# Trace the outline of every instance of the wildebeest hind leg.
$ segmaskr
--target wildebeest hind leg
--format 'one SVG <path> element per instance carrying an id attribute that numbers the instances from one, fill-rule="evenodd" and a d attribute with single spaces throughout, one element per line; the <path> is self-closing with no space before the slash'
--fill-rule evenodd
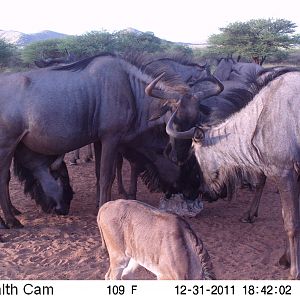
<path id="1" fill-rule="evenodd" d="M 70 165 L 77 165 L 77 160 L 81 159 L 80 158 L 80 149 L 76 149 L 75 151 L 74 149 L 74 153 L 73 156 L 70 161 Z"/>
<path id="2" fill-rule="evenodd" d="M 8 147 L 2 146 L 4 147 L 0 147 L 0 204 L 6 221 L 6 225 L 10 228 L 19 228 L 23 227 L 21 223 L 16 219 L 13 213 L 9 195 L 10 168 L 11 163 L 14 149 Z"/>
<path id="3" fill-rule="evenodd" d="M 299 186 L 297 181 L 298 177 L 297 173 L 293 170 L 288 170 L 285 176 L 275 178 L 280 194 L 281 201 L 282 207 L 282 212 L 285 230 L 287 234 L 289 244 L 290 256 L 290 261 L 291 265 L 290 270 L 290 275 L 291 279 L 300 279 L 300 224 L 299 201 Z"/>

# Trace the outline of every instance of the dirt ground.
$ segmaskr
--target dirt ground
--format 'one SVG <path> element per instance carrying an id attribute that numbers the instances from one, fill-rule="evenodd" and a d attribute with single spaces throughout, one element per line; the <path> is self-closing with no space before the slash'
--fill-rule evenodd
<path id="1" fill-rule="evenodd" d="M 100 238 L 96 220 L 94 163 L 85 163 L 80 161 L 79 165 L 69 167 L 70 177 L 75 193 L 68 216 L 47 215 L 38 210 L 33 200 L 24 196 L 22 186 L 13 178 L 10 185 L 11 199 L 15 206 L 23 212 L 18 218 L 25 227 L 21 229 L 0 230 L 0 234 L 4 242 L 0 244 L 0 279 L 103 279 L 108 267 L 108 258 L 100 249 Z M 202 239 L 211 256 L 217 279 L 288 279 L 288 270 L 283 269 L 276 263 L 284 250 L 284 241 L 285 235 L 282 222 L 279 196 L 274 185 L 269 181 L 264 191 L 258 218 L 254 224 L 241 223 L 239 219 L 247 208 L 252 198 L 252 192 L 245 190 L 240 190 L 236 200 L 229 202 L 222 200 L 212 203 L 204 203 L 204 209 L 196 218 L 185 218 Z M 138 193 L 138 199 L 157 207 L 161 194 L 150 193 L 140 181 Z M 153 274 L 141 268 L 137 273 L 138 279 L 154 279 Z M 127 164 L 124 169 L 125 183 L 129 183 L 129 169 Z M 120 197 L 114 184 L 112 198 L 116 199 Z"/>

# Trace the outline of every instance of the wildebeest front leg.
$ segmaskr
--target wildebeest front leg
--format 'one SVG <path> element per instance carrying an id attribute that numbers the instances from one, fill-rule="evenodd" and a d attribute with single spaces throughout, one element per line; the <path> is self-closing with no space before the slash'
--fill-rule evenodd
<path id="1" fill-rule="evenodd" d="M 130 199 L 136 199 L 137 191 L 137 187 L 138 177 L 140 172 L 139 171 L 139 167 L 134 163 L 130 163 L 131 169 L 130 183 L 128 197 Z"/>
<path id="2" fill-rule="evenodd" d="M 96 141 L 98 142 L 94 142 L 95 163 L 96 184 L 96 206 L 99 206 L 100 192 L 100 171 L 101 157 L 102 145 L 100 141 Z"/>
<path id="3" fill-rule="evenodd" d="M 113 181 L 114 181 L 115 173 L 116 157 L 118 152 L 117 149 L 119 139 L 113 138 L 107 138 L 101 141 L 102 147 L 101 155 L 100 170 L 100 188 L 99 186 L 100 193 L 99 202 L 99 206 L 101 206 L 105 203 L 111 200 L 111 192 Z"/>
<path id="4" fill-rule="evenodd" d="M 74 154 L 72 159 L 71 157 L 70 164 L 71 165 L 77 165 L 77 160 L 81 159 L 80 158 L 80 149 L 76 149 L 75 151 L 74 149 Z"/>
<path id="5" fill-rule="evenodd" d="M 260 178 L 260 180 L 259 184 L 255 187 L 255 191 L 253 199 L 251 203 L 250 207 L 244 215 L 240 220 L 244 223 L 254 223 L 256 217 L 257 219 L 258 215 L 258 211 L 261 198 L 262 194 L 265 184 L 266 180 L 266 176 L 264 175 L 263 174 Z"/>
<path id="6" fill-rule="evenodd" d="M 124 187 L 123 180 L 122 172 L 123 162 L 123 157 L 121 153 L 118 153 L 116 161 L 116 170 L 117 178 L 118 192 L 122 197 L 127 198 L 127 193 Z"/>
<path id="7" fill-rule="evenodd" d="M 110 256 L 110 264 L 109 269 L 105 276 L 105 279 L 108 280 L 118 280 L 122 279 L 123 270 L 127 267 L 130 260 L 130 258 L 123 255 L 118 252 Z"/>
<path id="8" fill-rule="evenodd" d="M 291 279 L 300 279 L 300 223 L 299 200 L 299 186 L 297 181 L 298 177 L 296 172 L 294 170 L 290 170 L 284 177 L 276 178 L 277 185 L 279 190 L 282 206 L 282 212 L 284 224 L 285 229 L 287 234 L 290 253 L 290 261 L 291 265 L 290 270 L 290 275 Z M 289 252 L 287 250 L 284 255 Z"/>

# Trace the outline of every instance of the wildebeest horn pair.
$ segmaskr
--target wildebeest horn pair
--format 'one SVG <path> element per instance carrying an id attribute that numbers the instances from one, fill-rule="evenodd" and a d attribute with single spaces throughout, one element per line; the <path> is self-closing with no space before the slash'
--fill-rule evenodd
<path id="1" fill-rule="evenodd" d="M 199 101 L 218 94 L 222 92 L 224 88 L 223 84 L 215 77 L 211 76 L 212 77 L 207 77 L 203 79 L 196 81 L 194 85 L 203 82 L 211 82 L 215 84 L 213 88 L 209 88 L 198 91 L 191 94 L 191 100 Z M 177 108 L 171 117 L 167 124 L 166 128 L 166 132 L 171 136 L 177 139 L 191 139 L 194 137 L 195 129 L 197 128 L 193 127 L 186 131 L 180 132 L 176 131 L 173 124 L 178 109 Z M 164 92 L 156 90 L 154 91 L 155 86 L 164 75 L 166 73 L 162 73 L 157 77 L 150 83 L 149 83 L 145 89 L 145 93 L 149 96 L 162 99 L 166 99 L 163 96 Z M 177 94 L 176 96 L 175 93 L 173 98 L 178 99 L 182 98 Z M 180 99 L 178 102 L 178 108 L 180 106 Z M 168 97 L 171 98 L 173 97 Z"/>

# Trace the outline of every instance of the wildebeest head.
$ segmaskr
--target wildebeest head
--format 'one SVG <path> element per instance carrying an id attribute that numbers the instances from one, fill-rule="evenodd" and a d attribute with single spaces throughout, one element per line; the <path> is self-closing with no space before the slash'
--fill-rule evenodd
<path id="1" fill-rule="evenodd" d="M 226 58 L 221 58 L 218 62 L 217 68 L 213 74 L 216 77 L 220 80 L 223 81 L 229 80 L 230 75 L 232 71 L 233 66 L 236 62 L 231 58 L 230 57 Z"/>
<path id="2" fill-rule="evenodd" d="M 146 87 L 146 94 L 153 97 L 161 99 L 175 99 L 175 102 L 168 100 L 162 107 L 161 114 L 165 113 L 170 109 L 173 113 L 167 125 L 166 130 L 170 137 L 170 143 L 167 147 L 165 153 L 174 162 L 181 165 L 187 160 L 189 151 L 194 133 L 194 127 L 201 119 L 201 115 L 209 112 L 207 107 L 200 104 L 200 101 L 207 98 L 218 94 L 223 90 L 223 86 L 221 82 L 213 76 L 208 77 L 197 81 L 189 90 L 182 93 L 175 93 L 171 95 L 167 95 L 154 87 L 163 76 L 165 74 L 161 74 Z"/>

